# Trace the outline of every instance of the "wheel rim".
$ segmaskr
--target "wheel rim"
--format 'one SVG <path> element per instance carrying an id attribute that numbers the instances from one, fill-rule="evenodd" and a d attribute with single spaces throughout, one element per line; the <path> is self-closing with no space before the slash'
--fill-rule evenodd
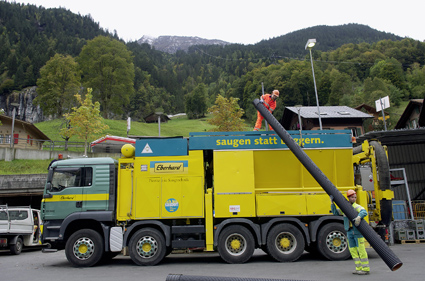
<path id="1" fill-rule="evenodd" d="M 326 244 L 329 250 L 333 252 L 334 253 L 341 253 L 346 249 L 348 245 L 346 236 L 341 232 L 339 231 L 332 231 L 327 235 L 326 240 Z"/>
<path id="2" fill-rule="evenodd" d="M 283 232 L 278 235 L 277 234 L 275 241 L 276 248 L 281 252 L 285 254 L 289 254 L 293 252 L 296 249 L 297 245 L 297 241 L 295 237 L 295 236 L 288 232 Z"/>
<path id="3" fill-rule="evenodd" d="M 136 248 L 138 255 L 143 258 L 150 258 L 154 256 L 158 251 L 159 248 L 158 243 L 153 237 L 149 236 L 145 236 L 140 239 L 137 243 Z"/>
<path id="4" fill-rule="evenodd" d="M 74 256 L 80 260 L 86 260 L 90 258 L 93 254 L 95 250 L 95 246 L 93 240 L 90 239 L 86 237 L 82 237 L 77 240 L 74 244 L 73 250 Z"/>
<path id="5" fill-rule="evenodd" d="M 233 255 L 240 255 L 244 253 L 246 249 L 247 244 L 245 238 L 241 235 L 237 233 L 236 233 L 229 235 L 227 239 L 226 240 L 226 248 L 227 252 Z"/>
<path id="6" fill-rule="evenodd" d="M 16 246 L 17 253 L 18 251 L 19 253 L 22 249 L 22 242 L 21 241 L 17 241 Z"/>

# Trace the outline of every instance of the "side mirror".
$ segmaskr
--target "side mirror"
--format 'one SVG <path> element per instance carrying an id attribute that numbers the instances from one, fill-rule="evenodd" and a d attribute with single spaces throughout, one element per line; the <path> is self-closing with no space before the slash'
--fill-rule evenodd
<path id="1" fill-rule="evenodd" d="M 47 182 L 46 185 L 46 189 L 47 191 L 51 191 L 52 187 L 52 186 L 51 182 Z"/>
<path id="2" fill-rule="evenodd" d="M 52 186 L 51 182 L 47 182 L 46 185 L 46 194 L 43 195 L 43 198 L 51 198 L 54 196 L 51 194 L 47 192 L 50 191 L 51 191 L 52 187 Z"/>
<path id="3" fill-rule="evenodd" d="M 48 193 L 46 194 L 45 195 L 44 193 L 43 198 L 51 198 L 54 196 L 52 194 Z"/>

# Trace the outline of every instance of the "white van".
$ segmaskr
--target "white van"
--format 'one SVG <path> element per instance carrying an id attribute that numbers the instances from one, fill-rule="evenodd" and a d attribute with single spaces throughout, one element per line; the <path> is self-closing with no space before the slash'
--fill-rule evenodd
<path id="1" fill-rule="evenodd" d="M 41 222 L 40 211 L 29 207 L 9 207 L 6 205 L 0 205 L 0 249 L 6 247 L 10 249 L 11 253 L 16 255 L 20 254 L 24 246 L 40 246 L 40 226 Z"/>

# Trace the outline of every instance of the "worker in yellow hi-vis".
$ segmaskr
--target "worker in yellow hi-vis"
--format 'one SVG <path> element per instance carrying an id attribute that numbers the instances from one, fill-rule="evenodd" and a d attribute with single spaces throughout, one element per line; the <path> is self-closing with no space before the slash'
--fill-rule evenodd
<path id="1" fill-rule="evenodd" d="M 367 211 L 360 205 L 356 203 L 357 196 L 355 191 L 351 189 L 347 191 L 347 197 L 349 201 L 352 205 L 354 209 L 358 212 L 358 216 L 351 222 L 344 214 L 340 209 L 337 209 L 333 201 L 333 196 L 331 196 L 331 209 L 334 215 L 343 215 L 344 227 L 347 232 L 348 243 L 349 245 L 349 250 L 353 259 L 355 263 L 356 268 L 353 274 L 364 275 L 370 274 L 370 270 L 368 257 L 365 246 L 365 239 L 356 227 L 358 226 L 363 218 L 367 216 Z"/>

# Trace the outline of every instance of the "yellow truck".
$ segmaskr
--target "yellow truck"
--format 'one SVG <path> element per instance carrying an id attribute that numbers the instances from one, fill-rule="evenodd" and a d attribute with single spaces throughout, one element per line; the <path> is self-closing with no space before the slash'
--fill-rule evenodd
<path id="1" fill-rule="evenodd" d="M 159 138 L 142 138 L 137 140 L 134 146 L 127 144 L 122 147 L 122 157 L 118 160 L 110 158 L 91 158 L 62 160 L 51 163 L 42 202 L 42 217 L 43 223 L 42 242 L 48 245 L 44 252 L 64 249 L 68 260 L 76 266 L 91 266 L 120 253 L 128 254 L 137 265 L 156 265 L 175 249 L 202 249 L 206 251 L 218 251 L 223 260 L 229 263 L 243 263 L 248 261 L 256 248 L 261 248 L 276 261 L 288 262 L 297 260 L 305 250 L 318 253 L 330 260 L 342 260 L 350 257 L 347 240 L 342 222 L 342 217 L 332 216 L 329 197 L 283 142 L 273 131 L 265 132 L 235 132 L 191 133 L 189 137 Z M 380 180 L 385 172 L 377 173 L 379 166 L 376 160 L 376 146 L 381 154 L 380 166 L 384 166 L 386 151 L 376 143 L 374 147 L 366 141 L 353 153 L 352 133 L 348 130 L 305 131 L 301 137 L 298 131 L 288 131 L 293 138 L 343 195 L 349 189 L 357 189 L 358 203 L 369 208 L 370 222 L 374 225 L 382 225 L 382 214 L 391 212 L 386 202 L 391 201 L 393 195 L 390 190 L 380 190 Z M 360 184 L 360 168 L 368 170 L 370 175 L 367 181 L 372 182 L 373 190 L 365 191 Z"/>

